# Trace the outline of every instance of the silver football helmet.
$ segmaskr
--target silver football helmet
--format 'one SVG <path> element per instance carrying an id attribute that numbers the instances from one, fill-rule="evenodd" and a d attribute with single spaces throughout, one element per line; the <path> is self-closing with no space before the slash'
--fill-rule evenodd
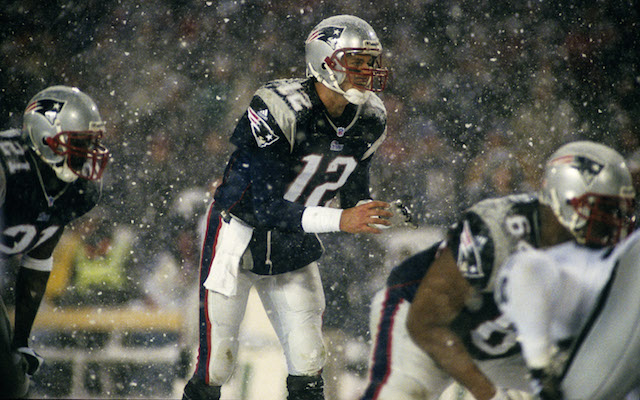
<path id="1" fill-rule="evenodd" d="M 382 66 L 381 60 L 382 46 L 373 28 L 366 21 L 351 15 L 339 15 L 325 19 L 313 28 L 306 41 L 305 54 L 307 76 L 312 76 L 318 81 L 332 90 L 342 94 L 351 102 L 357 104 L 363 103 L 370 92 L 378 92 L 384 89 L 388 76 L 388 70 Z M 344 55 L 366 55 L 371 56 L 367 66 L 363 68 L 354 68 L 347 65 Z M 345 92 L 340 86 L 347 78 L 355 88 L 349 89 Z"/>
<path id="2" fill-rule="evenodd" d="M 36 154 L 54 170 L 58 178 L 66 182 L 70 182 L 80 177 L 91 180 L 97 180 L 101 178 L 110 156 L 109 152 L 100 142 L 105 130 L 105 124 L 101 118 L 96 105 L 92 99 L 77 88 L 65 86 L 52 86 L 36 94 L 29 102 L 24 113 L 22 135 L 24 141 L 34 150 Z"/>
<path id="3" fill-rule="evenodd" d="M 629 171 L 622 156 L 610 147 L 590 141 L 578 141 L 564 145 L 551 155 L 546 164 L 540 199 L 542 203 L 547 204 L 553 211 L 561 224 L 569 230 L 579 243 L 596 247 L 612 245 L 625 237 L 632 231 L 634 224 L 635 193 Z"/>

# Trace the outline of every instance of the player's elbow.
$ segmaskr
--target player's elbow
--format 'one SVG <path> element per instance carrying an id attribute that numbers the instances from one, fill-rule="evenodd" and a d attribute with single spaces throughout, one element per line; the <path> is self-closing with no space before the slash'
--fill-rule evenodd
<path id="1" fill-rule="evenodd" d="M 283 222 L 282 219 L 278 218 L 276 214 L 272 211 L 267 209 L 260 210 L 256 210 L 254 214 L 259 225 L 266 227 L 270 229 L 279 229 L 281 230 L 285 228 L 284 220 Z"/>

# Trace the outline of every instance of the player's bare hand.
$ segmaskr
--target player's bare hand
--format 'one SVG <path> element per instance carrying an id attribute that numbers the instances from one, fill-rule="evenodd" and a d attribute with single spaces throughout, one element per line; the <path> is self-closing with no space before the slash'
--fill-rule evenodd
<path id="1" fill-rule="evenodd" d="M 382 231 L 374 226 L 377 225 L 391 226 L 391 222 L 388 221 L 394 214 L 388 210 L 391 204 L 381 201 L 372 201 L 344 210 L 342 213 L 340 224 L 341 231 L 352 233 L 381 233 Z"/>

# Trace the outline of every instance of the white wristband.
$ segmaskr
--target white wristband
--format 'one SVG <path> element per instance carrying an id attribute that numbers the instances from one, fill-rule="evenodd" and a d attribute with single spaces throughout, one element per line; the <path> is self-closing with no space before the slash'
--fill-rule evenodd
<path id="1" fill-rule="evenodd" d="M 307 207 L 303 213 L 301 221 L 303 229 L 306 233 L 317 233 L 340 232 L 340 223 L 341 215 L 343 210 L 334 208 L 317 206 Z"/>
<path id="2" fill-rule="evenodd" d="M 31 257 L 27 255 L 24 255 L 21 262 L 21 266 L 28 269 L 47 272 L 52 270 L 53 266 L 53 258 L 51 257 L 44 259 L 36 259 Z"/>

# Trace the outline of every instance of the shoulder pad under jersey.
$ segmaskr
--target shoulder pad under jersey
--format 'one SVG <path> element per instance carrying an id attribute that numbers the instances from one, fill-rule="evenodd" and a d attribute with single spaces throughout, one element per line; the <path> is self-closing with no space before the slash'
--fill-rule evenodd
<path id="1" fill-rule="evenodd" d="M 361 119 L 364 120 L 366 125 L 372 129 L 372 133 L 379 135 L 377 140 L 373 143 L 367 152 L 362 157 L 363 160 L 372 155 L 386 139 L 386 124 L 387 116 L 386 109 L 381 99 L 375 94 L 371 93 L 361 112 Z"/>
<path id="2" fill-rule="evenodd" d="M 383 102 L 376 94 L 372 93 L 368 96 L 367 102 L 364 104 L 363 113 L 363 117 L 372 117 L 378 119 L 382 124 L 386 124 L 387 113 Z"/>
<path id="3" fill-rule="evenodd" d="M 474 235 L 472 243 L 477 244 L 489 243 L 490 247 L 490 253 L 476 249 L 473 253 L 482 255 L 482 260 L 476 260 L 483 264 L 480 272 L 489 275 L 484 277 L 487 283 L 486 289 L 491 290 L 497 271 L 509 255 L 516 251 L 519 242 L 524 241 L 537 246 L 538 219 L 535 215 L 537 211 L 537 198 L 532 195 L 513 195 L 503 197 L 484 200 L 477 203 L 467 210 L 463 224 L 462 235 Z M 476 233 L 484 237 L 475 238 Z M 461 250 L 465 242 L 461 239 Z"/>
<path id="4" fill-rule="evenodd" d="M 271 81 L 256 91 L 255 96 L 260 97 L 267 107 L 289 143 L 293 149 L 296 127 L 296 123 L 301 114 L 312 107 L 312 102 L 305 86 L 303 86 L 304 79 L 283 79 L 279 80 Z"/>
<path id="5" fill-rule="evenodd" d="M 21 131 L 18 129 L 13 129 L 0 132 L 0 165 L 5 171 L 5 178 L 9 179 L 9 176 L 20 173 L 23 171 L 30 171 L 31 167 L 26 159 L 27 148 L 23 143 L 21 139 Z"/>

